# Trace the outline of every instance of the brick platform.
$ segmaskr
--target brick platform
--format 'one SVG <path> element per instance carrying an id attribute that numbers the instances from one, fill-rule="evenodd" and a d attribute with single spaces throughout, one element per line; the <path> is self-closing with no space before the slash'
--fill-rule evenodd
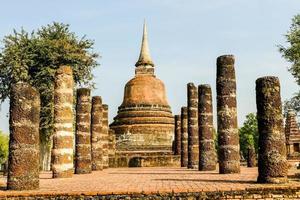
<path id="1" fill-rule="evenodd" d="M 300 194 L 296 193 L 300 190 L 300 181 L 292 178 L 288 184 L 277 185 L 263 184 L 256 184 L 257 168 L 249 168 L 241 167 L 241 174 L 218 174 L 218 169 L 213 172 L 200 172 L 196 170 L 190 170 L 183 168 L 116 168 L 93 172 L 92 174 L 76 175 L 71 178 L 52 179 L 50 172 L 43 172 L 40 176 L 40 189 L 35 191 L 5 191 L 5 177 L 1 178 L 0 183 L 2 187 L 2 191 L 0 191 L 0 200 L 9 197 L 13 198 L 20 197 L 35 197 L 42 199 L 52 198 L 63 199 L 85 197 L 89 198 L 94 197 L 100 197 L 111 198 L 113 193 L 114 198 L 121 198 L 134 199 L 132 195 L 135 195 L 139 199 L 138 195 L 149 196 L 165 195 L 178 196 L 182 195 L 186 197 L 191 194 L 194 197 L 201 195 L 208 198 L 223 196 L 231 197 L 236 199 L 234 196 L 252 195 L 250 199 L 255 199 L 253 195 L 262 198 L 261 194 L 268 193 L 274 193 L 271 195 L 283 196 L 278 191 L 284 194 L 291 194 L 294 199 L 300 198 Z M 291 176 L 300 171 L 292 170 L 290 172 Z"/>
<path id="2" fill-rule="evenodd" d="M 130 150 L 132 151 L 116 151 L 114 156 L 110 157 L 109 160 L 109 167 L 111 168 L 144 167 L 180 167 L 180 156 L 178 155 L 174 155 L 173 151 L 168 150 L 152 151 L 151 150 L 145 151 L 146 150 L 140 151 L 134 151 Z"/>

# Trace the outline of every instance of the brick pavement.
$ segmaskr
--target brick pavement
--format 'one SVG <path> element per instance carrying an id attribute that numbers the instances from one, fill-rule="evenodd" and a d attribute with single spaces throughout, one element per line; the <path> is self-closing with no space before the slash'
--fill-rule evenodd
<path id="1" fill-rule="evenodd" d="M 74 175 L 73 178 L 68 178 L 52 179 L 50 172 L 43 172 L 40 176 L 40 189 L 35 191 L 6 191 L 4 190 L 6 183 L 5 177 L 0 178 L 0 185 L 2 186 L 2 190 L 0 190 L 0 197 L 15 195 L 30 195 L 35 194 L 39 195 L 54 194 L 83 194 L 87 195 L 94 194 L 121 194 L 144 193 L 149 194 L 169 192 L 173 192 L 177 193 L 182 192 L 219 191 L 243 190 L 251 188 L 259 188 L 274 187 L 274 185 L 263 184 L 256 184 L 257 168 L 251 168 L 241 167 L 241 174 L 218 174 L 218 170 L 211 172 L 201 172 L 194 170 L 183 168 L 112 168 L 101 171 L 93 172 L 92 174 Z M 289 183 L 280 185 L 280 187 L 300 187 L 300 182 L 292 179 L 291 178 Z M 298 171 L 290 171 L 290 175 Z"/>

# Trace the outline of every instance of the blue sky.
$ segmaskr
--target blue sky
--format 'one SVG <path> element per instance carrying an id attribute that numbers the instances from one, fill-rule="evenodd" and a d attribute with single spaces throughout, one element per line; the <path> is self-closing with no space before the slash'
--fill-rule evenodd
<path id="1" fill-rule="evenodd" d="M 55 21 L 71 24 L 71 29 L 79 36 L 87 35 L 87 37 L 95 41 L 95 51 L 102 56 L 99 60 L 101 66 L 94 71 L 96 87 L 92 94 L 102 96 L 105 103 L 109 104 L 110 108 L 109 115 L 111 120 L 116 115 L 117 107 L 122 103 L 124 84 L 134 76 L 134 65 L 138 58 L 141 39 L 143 19 L 147 20 L 150 51 L 156 67 L 156 74 L 166 85 L 168 99 L 174 114 L 179 113 L 180 107 L 186 104 L 186 85 L 189 81 L 198 84 L 208 83 L 212 85 L 215 101 L 215 89 L 216 59 L 219 55 L 228 54 L 234 54 L 236 58 L 237 92 L 239 125 L 242 125 L 247 113 L 256 111 L 255 96 L 255 81 L 258 77 L 268 75 L 278 76 L 281 81 L 283 100 L 291 97 L 299 88 L 286 68 L 290 65 L 281 56 L 278 51 L 277 44 L 285 44 L 284 36 L 290 25 L 292 17 L 300 12 L 300 0 L 294 0 L 206 0 L 147 0 L 117 0 L 113 1 L 95 0 L 84 1 L 76 0 L 54 0 L 50 1 L 30 0 L 25 1 L 7 0 L 1 2 L 0 13 L 0 38 L 21 27 L 29 31 Z M 8 131 L 8 101 L 1 105 L 0 118 L 0 130 Z"/>

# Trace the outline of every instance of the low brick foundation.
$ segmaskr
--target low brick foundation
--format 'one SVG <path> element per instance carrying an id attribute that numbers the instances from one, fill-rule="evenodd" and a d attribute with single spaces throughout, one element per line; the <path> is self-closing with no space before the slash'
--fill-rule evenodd
<path id="1" fill-rule="evenodd" d="M 113 168 L 118 167 L 180 167 L 180 156 L 178 155 L 173 155 L 173 152 L 169 151 L 148 151 L 150 152 L 145 151 L 141 152 L 142 151 L 118 151 L 120 152 L 116 152 L 115 156 L 109 158 L 109 167 Z"/>
<path id="2" fill-rule="evenodd" d="M 139 200 L 139 199 L 148 200 L 159 199 L 157 200 L 172 199 L 188 200 L 209 199 L 260 199 L 300 199 L 300 187 L 269 187 L 267 188 L 252 188 L 244 190 L 230 191 L 203 192 L 195 192 L 173 193 L 151 193 L 149 194 L 141 192 L 141 193 L 115 194 L 99 194 L 94 192 L 88 193 L 75 193 L 77 192 L 54 194 L 48 193 L 44 193 L 32 195 L 28 192 L 21 194 L 16 195 L 12 194 L 4 195 L 0 195 L 0 200 L 4 199 L 13 200 L 18 199 L 27 200 L 38 199 L 43 200 L 49 199 L 53 200 L 58 199 L 66 200 L 73 199 L 97 199 L 106 200 L 110 199 Z"/>

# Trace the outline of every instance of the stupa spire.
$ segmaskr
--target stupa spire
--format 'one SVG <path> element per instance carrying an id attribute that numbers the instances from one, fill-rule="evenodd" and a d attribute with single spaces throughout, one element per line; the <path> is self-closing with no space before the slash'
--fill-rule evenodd
<path id="1" fill-rule="evenodd" d="M 137 67 L 143 65 L 149 65 L 153 67 L 154 67 L 154 64 L 152 60 L 150 55 L 148 41 L 147 26 L 145 21 L 144 20 L 143 30 L 143 34 L 141 48 L 140 55 L 138 60 L 135 65 Z"/>

